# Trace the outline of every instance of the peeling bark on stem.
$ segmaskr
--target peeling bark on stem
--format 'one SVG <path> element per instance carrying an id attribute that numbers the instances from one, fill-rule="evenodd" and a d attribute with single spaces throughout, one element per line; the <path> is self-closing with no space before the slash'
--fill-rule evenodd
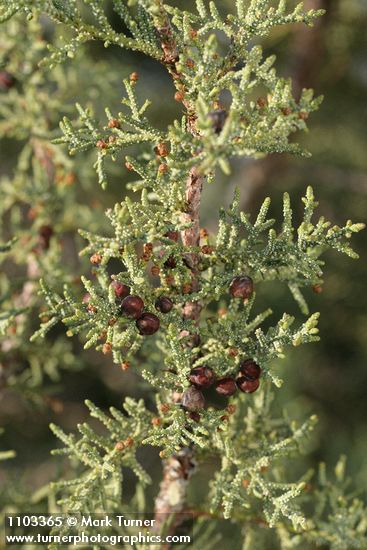
<path id="1" fill-rule="evenodd" d="M 155 501 L 155 527 L 158 532 L 169 514 L 175 515 L 168 531 L 173 534 L 182 521 L 183 516 L 176 516 L 185 512 L 187 487 L 195 466 L 192 448 L 185 447 L 163 462 L 163 475 L 159 493 Z M 187 247 L 199 247 L 200 231 L 200 211 L 201 195 L 204 177 L 198 173 L 197 167 L 192 167 L 187 178 L 185 196 L 186 206 L 181 218 L 183 223 L 191 225 L 180 233 L 183 245 Z M 181 76 L 176 67 L 176 62 L 180 59 L 169 19 L 162 5 L 158 0 L 160 10 L 157 31 L 161 39 L 161 45 L 163 52 L 163 62 L 174 80 L 177 89 L 182 89 Z M 198 269 L 199 255 L 195 252 L 190 252 L 184 255 L 192 274 L 192 291 L 196 292 L 199 288 L 199 273 Z M 185 319 L 189 319 L 198 323 L 202 306 L 200 302 L 188 301 L 183 306 L 182 314 Z M 195 117 L 190 116 L 188 120 L 188 131 L 195 134 L 196 130 L 194 121 Z M 183 103 L 189 113 L 193 114 L 190 105 L 184 101 Z"/>
<path id="2" fill-rule="evenodd" d="M 155 527 L 159 530 L 167 517 L 167 514 L 181 514 L 185 511 L 187 487 L 191 476 L 195 468 L 192 449 L 185 447 L 163 462 L 163 478 L 160 486 L 160 490 L 155 502 Z M 181 233 L 182 242 L 186 246 L 198 246 L 200 237 L 200 207 L 203 182 L 203 176 L 198 174 L 197 168 L 193 167 L 190 171 L 186 185 L 186 210 L 182 215 L 182 222 L 192 224 Z M 198 271 L 199 255 L 192 251 L 185 256 L 192 273 L 192 289 L 195 293 L 199 288 Z M 183 307 L 183 318 L 194 320 L 198 323 L 202 306 L 200 302 L 188 301 Z M 174 532 L 177 526 L 181 523 L 183 515 L 175 518 L 170 526 L 170 533 Z"/>
<path id="3" fill-rule="evenodd" d="M 190 171 L 186 186 L 186 201 L 187 207 L 186 212 L 182 214 L 182 221 L 185 223 L 190 223 L 192 226 L 182 231 L 181 235 L 183 244 L 188 247 L 195 246 L 199 246 L 200 232 L 200 211 L 201 195 L 203 183 L 203 176 L 199 175 L 195 166 Z M 194 293 L 199 289 L 198 274 L 199 276 L 198 267 L 199 258 L 197 253 L 187 253 L 186 258 L 187 262 L 191 269 L 192 273 L 192 289 Z M 183 312 L 184 318 L 198 321 L 202 305 L 198 302 L 193 302 L 189 301 L 184 305 Z"/>
<path id="4" fill-rule="evenodd" d="M 160 531 L 164 523 L 168 520 L 170 515 L 174 515 L 171 519 L 172 523 L 169 526 L 169 534 L 174 533 L 176 529 L 182 522 L 185 516 L 186 498 L 188 484 L 195 467 L 192 449 L 186 447 L 163 462 L 163 478 L 160 486 L 160 490 L 155 502 L 155 522 L 154 526 L 156 531 Z"/>

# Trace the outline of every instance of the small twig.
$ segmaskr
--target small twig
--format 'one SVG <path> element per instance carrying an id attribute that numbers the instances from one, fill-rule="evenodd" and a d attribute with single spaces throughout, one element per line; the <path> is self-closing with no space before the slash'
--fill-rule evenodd
<path id="1" fill-rule="evenodd" d="M 181 232 L 181 236 L 184 246 L 191 247 L 195 247 L 199 246 L 200 232 L 200 210 L 201 196 L 203 184 L 203 176 L 198 174 L 197 168 L 193 167 L 190 172 L 186 185 L 186 210 L 182 215 L 182 220 L 185 224 L 189 223 L 191 226 Z M 191 270 L 192 276 L 192 291 L 196 293 L 199 289 L 199 275 L 198 266 L 199 258 L 198 253 L 193 252 L 186 255 L 186 260 Z M 200 303 L 188 301 L 183 308 L 183 315 L 185 319 L 191 319 L 198 322 L 202 307 Z"/>

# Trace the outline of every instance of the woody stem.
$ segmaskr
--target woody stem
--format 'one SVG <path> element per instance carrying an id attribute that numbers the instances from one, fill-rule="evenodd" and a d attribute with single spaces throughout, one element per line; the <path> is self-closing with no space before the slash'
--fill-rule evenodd
<path id="1" fill-rule="evenodd" d="M 157 529 L 161 526 L 168 514 L 175 514 L 176 516 L 170 528 L 173 533 L 183 518 L 177 518 L 177 514 L 184 513 L 186 505 L 186 496 L 189 479 L 194 470 L 193 451 L 190 447 L 184 447 L 163 462 L 163 476 L 160 486 L 160 490 L 155 501 L 155 516 Z M 180 219 L 187 227 L 181 231 L 182 244 L 186 247 L 199 247 L 200 231 L 200 204 L 204 177 L 199 174 L 197 167 L 192 167 L 187 178 L 185 193 L 185 208 Z M 161 5 L 157 30 L 161 40 L 161 46 L 163 53 L 162 61 L 170 73 L 178 90 L 183 88 L 180 79 L 180 74 L 176 67 L 176 62 L 180 59 L 169 19 L 164 9 Z M 198 268 L 199 256 L 197 252 L 187 252 L 185 256 L 186 262 L 191 271 L 191 289 L 194 293 L 199 290 L 199 272 Z M 182 308 L 183 319 L 192 320 L 198 325 L 202 305 L 197 301 L 187 301 Z M 188 122 L 188 130 L 192 135 L 196 133 L 195 123 Z M 184 99 L 184 104 L 189 113 L 193 113 L 191 107 Z"/>

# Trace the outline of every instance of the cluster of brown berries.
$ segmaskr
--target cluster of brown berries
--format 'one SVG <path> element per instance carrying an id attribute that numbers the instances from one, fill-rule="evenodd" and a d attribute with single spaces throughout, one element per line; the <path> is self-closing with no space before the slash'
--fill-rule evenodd
<path id="1" fill-rule="evenodd" d="M 230 377 L 222 378 L 215 382 L 215 375 L 212 369 L 206 366 L 202 366 L 192 369 L 189 378 L 192 385 L 182 394 L 182 406 L 187 410 L 192 412 L 205 407 L 205 399 L 202 390 L 208 388 L 215 383 L 215 390 L 220 395 L 228 397 L 233 395 L 238 389 L 245 393 L 252 393 L 258 389 L 260 381 L 261 369 L 257 363 L 251 359 L 247 359 L 241 363 L 239 371 L 236 378 Z"/>
<path id="2" fill-rule="evenodd" d="M 112 281 L 111 286 L 113 287 L 116 298 L 121 301 L 120 306 L 121 313 L 126 317 L 136 320 L 136 325 L 141 335 L 151 335 L 158 331 L 160 327 L 160 319 L 153 313 L 144 311 L 145 304 L 140 296 L 130 294 L 130 288 L 126 285 L 117 281 Z M 161 296 L 156 300 L 155 305 L 157 310 L 164 314 L 169 313 L 173 307 L 173 303 L 169 297 Z"/>
<path id="3" fill-rule="evenodd" d="M 251 393 L 257 390 L 259 386 L 259 380 L 261 373 L 261 368 L 251 358 L 241 363 L 239 371 L 236 378 L 230 377 L 225 377 L 215 382 L 215 390 L 219 395 L 230 396 L 234 394 L 238 389 L 243 392 L 247 393 Z M 215 375 L 212 369 L 206 366 L 201 366 L 193 369 L 190 373 L 189 379 L 192 385 L 182 394 L 182 406 L 192 414 L 205 406 L 205 399 L 201 390 L 209 388 L 215 381 Z M 230 284 L 229 290 L 232 297 L 246 300 L 250 298 L 254 291 L 254 284 L 252 278 L 246 275 L 242 275 L 234 277 Z M 234 356 L 238 355 L 231 350 L 231 352 Z"/>

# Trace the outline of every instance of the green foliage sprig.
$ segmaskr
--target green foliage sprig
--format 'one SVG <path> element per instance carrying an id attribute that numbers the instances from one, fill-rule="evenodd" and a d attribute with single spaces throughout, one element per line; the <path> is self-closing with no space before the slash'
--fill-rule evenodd
<path id="1" fill-rule="evenodd" d="M 96 272 L 97 282 L 82 278 L 89 297 L 88 304 L 83 303 L 67 288 L 63 296 L 57 295 L 44 284 L 43 291 L 51 308 L 42 314 L 48 319 L 32 337 L 44 336 L 49 329 L 61 320 L 67 325 L 69 336 L 83 332 L 86 336 L 86 349 L 93 346 L 101 350 L 104 344 L 99 342 L 102 334 L 112 346 L 114 359 L 118 364 L 131 358 L 147 340 L 139 334 L 134 322 L 121 315 L 108 272 L 108 262 L 112 259 L 120 261 L 124 269 L 112 278 L 131 287 L 131 292 L 142 297 L 148 310 L 155 310 L 155 301 L 163 293 L 170 295 L 178 309 L 188 298 L 182 286 L 189 278 L 190 270 L 182 261 L 186 248 L 163 237 L 167 226 L 160 219 L 161 230 L 155 226 L 150 233 L 145 217 L 129 215 L 130 198 L 117 208 L 126 212 L 125 216 L 113 216 L 115 238 L 109 238 L 82 232 L 90 243 L 82 253 L 97 254 L 100 259 Z M 292 215 L 288 194 L 284 198 L 284 221 L 278 233 L 272 227 L 275 221 L 265 219 L 270 201 L 266 199 L 254 224 L 242 213 L 238 211 L 238 195 L 227 213 L 222 211 L 216 243 L 210 255 L 203 254 L 199 247 L 192 250 L 202 254 L 199 280 L 201 289 L 190 295 L 190 300 L 199 300 L 207 307 L 215 301 L 218 305 L 228 294 L 228 286 L 233 277 L 244 272 L 250 274 L 256 283 L 274 279 L 286 282 L 305 313 L 309 311 L 299 288 L 322 282 L 322 262 L 318 257 L 330 247 L 356 258 L 348 243 L 352 234 L 362 229 L 364 225 L 348 222 L 343 228 L 333 226 L 322 218 L 313 225 L 311 217 L 316 204 L 310 187 L 304 200 L 305 206 L 304 218 L 296 232 L 292 225 Z M 287 315 L 265 335 L 258 326 L 271 314 L 270 310 L 253 320 L 249 319 L 253 299 L 242 309 L 237 302 L 230 302 L 227 315 L 214 322 L 208 318 L 201 330 L 205 355 L 194 366 L 206 363 L 213 364 L 218 375 L 230 374 L 226 358 L 228 348 L 234 345 L 243 349 L 240 358 L 255 357 L 263 366 L 281 354 L 285 344 L 297 345 L 315 339 L 317 319 L 316 313 L 300 328 L 292 332 L 293 317 Z M 187 360 L 188 353 L 178 345 L 182 331 L 196 331 L 194 323 L 183 319 L 176 308 L 168 315 L 159 315 L 162 329 L 158 345 L 166 349 L 170 367 L 177 371 L 176 383 L 184 385 L 192 360 Z M 160 269 L 160 286 L 153 280 L 138 246 L 146 242 L 156 242 L 149 260 Z M 168 257 L 177 257 L 177 265 L 174 269 L 164 267 Z M 166 379 L 172 389 L 172 375 L 168 373 L 157 381 L 162 388 Z M 173 273 L 176 283 L 173 289 L 167 286 L 164 278 Z M 157 209 L 147 216 L 153 225 Z M 149 351 L 152 344 L 147 343 Z M 181 367 L 186 364 L 186 370 Z"/>

